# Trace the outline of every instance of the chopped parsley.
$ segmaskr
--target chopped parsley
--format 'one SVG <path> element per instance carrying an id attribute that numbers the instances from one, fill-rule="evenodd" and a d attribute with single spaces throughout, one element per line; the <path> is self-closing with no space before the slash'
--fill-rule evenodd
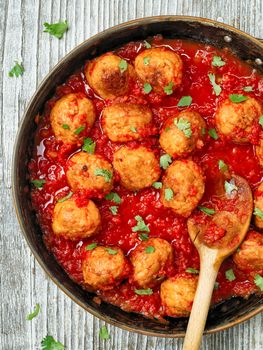
<path id="1" fill-rule="evenodd" d="M 229 181 L 225 181 L 224 185 L 226 193 L 229 195 L 231 195 L 232 191 L 238 191 L 238 187 L 235 184 L 235 183 L 234 179 L 231 180 L 228 182 Z"/>
<path id="2" fill-rule="evenodd" d="M 153 292 L 151 288 L 147 288 L 149 289 L 136 289 L 134 290 L 137 295 L 151 295 Z"/>
<path id="3" fill-rule="evenodd" d="M 256 274 L 254 278 L 254 282 L 257 287 L 259 287 L 260 290 L 263 291 L 263 277 L 258 274 Z"/>
<path id="4" fill-rule="evenodd" d="M 106 340 L 110 339 L 110 335 L 105 325 L 101 327 L 99 333 L 99 335 L 100 339 L 105 340 Z"/>
<path id="5" fill-rule="evenodd" d="M 89 251 L 95 249 L 97 247 L 97 243 L 95 242 L 93 243 L 92 243 L 86 246 L 85 249 L 87 251 Z"/>
<path id="6" fill-rule="evenodd" d="M 256 216 L 258 216 L 262 221 L 263 219 L 263 213 L 260 209 L 255 207 L 254 210 L 253 214 Z"/>
<path id="7" fill-rule="evenodd" d="M 228 166 L 223 160 L 219 160 L 218 163 L 219 170 L 223 173 L 223 172 L 228 171 Z"/>
<path id="8" fill-rule="evenodd" d="M 144 57 L 143 60 L 144 65 L 149 65 L 150 61 L 150 57 Z"/>
<path id="9" fill-rule="evenodd" d="M 166 188 L 165 191 L 165 200 L 170 201 L 173 197 L 174 194 L 172 189 L 170 188 Z"/>
<path id="10" fill-rule="evenodd" d="M 85 130 L 86 126 L 83 125 L 81 126 L 74 131 L 74 134 L 78 135 L 83 131 Z"/>
<path id="11" fill-rule="evenodd" d="M 130 129 L 133 133 L 136 133 L 137 131 L 137 129 L 133 126 L 131 126 Z"/>
<path id="12" fill-rule="evenodd" d="M 217 67 L 221 67 L 225 65 L 226 64 L 222 59 L 220 56 L 213 56 L 212 65 L 212 66 Z"/>
<path id="13" fill-rule="evenodd" d="M 209 79 L 214 91 L 216 96 L 219 96 L 222 90 L 221 86 L 220 88 L 220 85 L 217 84 L 215 80 L 215 75 L 210 73 L 208 75 Z"/>
<path id="14" fill-rule="evenodd" d="M 225 276 L 228 281 L 234 281 L 236 279 L 233 269 L 228 269 L 230 270 L 225 271 Z"/>
<path id="15" fill-rule="evenodd" d="M 161 189 L 162 187 L 162 182 L 155 182 L 151 185 L 156 189 Z"/>
<path id="16" fill-rule="evenodd" d="M 40 305 L 37 303 L 35 306 L 34 311 L 26 316 L 26 320 L 31 320 L 37 316 L 39 314 L 40 310 Z"/>
<path id="17" fill-rule="evenodd" d="M 62 127 L 63 129 L 70 130 L 70 126 L 67 124 L 63 124 Z"/>
<path id="18" fill-rule="evenodd" d="M 113 215 L 117 215 L 118 211 L 118 206 L 112 206 L 108 208 L 110 209 L 110 210 Z"/>
<path id="19" fill-rule="evenodd" d="M 149 228 L 145 223 L 142 217 L 138 215 L 136 216 L 135 217 L 136 222 L 137 220 L 137 225 L 132 228 L 132 231 L 135 232 L 139 231 L 146 232 L 150 232 L 150 229 Z"/>
<path id="20" fill-rule="evenodd" d="M 167 169 L 170 164 L 171 162 L 172 164 L 172 159 L 170 155 L 166 154 L 165 154 L 161 156 L 160 159 L 160 163 L 161 169 L 162 167 L 165 171 Z"/>
<path id="21" fill-rule="evenodd" d="M 74 192 L 69 192 L 67 196 L 66 194 L 66 196 L 61 198 L 56 201 L 60 203 L 67 201 L 66 200 L 72 197 L 73 193 Z"/>
<path id="22" fill-rule="evenodd" d="M 105 169 L 101 169 L 97 168 L 96 170 L 95 168 L 94 175 L 96 176 L 100 176 L 104 177 L 105 181 L 106 182 L 110 182 L 112 178 L 113 175 L 112 174 L 109 170 Z"/>
<path id="23" fill-rule="evenodd" d="M 90 154 L 94 154 L 96 146 L 96 142 L 95 142 L 90 138 L 85 138 L 84 141 L 82 148 L 82 150 Z"/>
<path id="24" fill-rule="evenodd" d="M 145 93 L 148 94 L 152 91 L 152 87 L 149 83 L 145 83 L 144 85 L 144 89 L 143 87 Z"/>
<path id="25" fill-rule="evenodd" d="M 263 115 L 261 115 L 259 119 L 259 123 L 261 126 L 262 128 L 263 126 Z"/>
<path id="26" fill-rule="evenodd" d="M 173 89 L 172 89 L 174 84 L 175 83 L 171 82 L 166 86 L 164 87 L 164 91 L 167 95 L 171 95 L 173 93 Z"/>
<path id="27" fill-rule="evenodd" d="M 149 235 L 146 233 L 140 233 L 139 236 L 140 240 L 143 241 L 144 241 L 149 239 Z"/>
<path id="28" fill-rule="evenodd" d="M 121 60 L 119 64 L 120 72 L 122 73 L 126 71 L 128 67 L 128 65 L 127 61 L 126 61 L 122 59 Z"/>
<path id="29" fill-rule="evenodd" d="M 185 271 L 192 274 L 199 274 L 199 270 L 198 270 L 190 267 L 185 270 Z"/>
<path id="30" fill-rule="evenodd" d="M 219 139 L 218 138 L 218 135 L 216 131 L 216 129 L 212 128 L 214 129 L 210 129 L 209 128 L 208 133 L 210 136 L 211 137 L 215 140 Z"/>
<path id="31" fill-rule="evenodd" d="M 119 195 L 115 192 L 111 192 L 104 197 L 108 200 L 110 200 L 114 202 L 114 203 L 119 204 L 121 203 L 121 199 Z"/>
<path id="32" fill-rule="evenodd" d="M 18 77 L 22 75 L 23 75 L 24 71 L 25 71 L 21 61 L 20 65 L 17 61 L 15 61 L 15 65 L 13 67 L 9 72 L 9 74 L 8 72 L 9 77 Z"/>
<path id="33" fill-rule="evenodd" d="M 43 188 L 43 186 L 46 182 L 45 180 L 39 179 L 35 179 L 37 180 L 32 180 L 31 182 L 35 187 L 39 189 Z"/>
<path id="34" fill-rule="evenodd" d="M 190 96 L 183 96 L 179 101 L 177 105 L 179 107 L 183 107 L 190 106 L 192 102 L 192 97 Z"/>
<path id="35" fill-rule="evenodd" d="M 240 103 L 247 100 L 248 98 L 248 97 L 241 94 L 230 94 L 229 97 L 230 100 L 235 103 Z"/>
<path id="36" fill-rule="evenodd" d="M 253 87 L 251 86 L 245 86 L 247 87 L 243 87 L 243 91 L 248 92 L 252 92 L 253 91 Z"/>
<path id="37" fill-rule="evenodd" d="M 155 252 L 155 248 L 153 246 L 149 246 L 145 248 L 145 252 L 148 254 Z"/>
<path id="38" fill-rule="evenodd" d="M 147 49 L 151 48 L 151 44 L 145 40 L 144 41 L 145 46 Z"/>
<path id="39" fill-rule="evenodd" d="M 210 216 L 211 215 L 215 214 L 215 210 L 213 209 L 202 206 L 198 206 L 198 209 L 206 214 Z"/>
<path id="40" fill-rule="evenodd" d="M 183 118 L 179 118 L 179 121 L 176 117 L 174 120 L 174 123 L 178 128 L 180 130 L 184 133 L 187 138 L 190 138 L 192 134 L 191 124 L 188 120 Z"/>
<path id="41" fill-rule="evenodd" d="M 216 281 L 214 285 L 214 290 L 220 289 L 219 288 L 220 285 L 219 282 Z"/>
<path id="42" fill-rule="evenodd" d="M 68 22 L 65 20 L 64 22 L 60 21 L 62 22 L 54 23 L 55 24 L 44 23 L 45 30 L 43 31 L 48 33 L 54 36 L 59 39 L 61 39 L 62 38 L 64 33 L 68 30 L 69 26 L 68 27 Z"/>
<path id="43" fill-rule="evenodd" d="M 119 252 L 118 251 L 113 249 L 109 247 L 105 248 L 105 250 L 111 255 L 115 255 Z"/>
<path id="44" fill-rule="evenodd" d="M 65 348 L 65 346 L 61 343 L 60 342 L 55 340 L 52 336 L 47 335 L 41 342 L 41 350 L 64 350 Z"/>

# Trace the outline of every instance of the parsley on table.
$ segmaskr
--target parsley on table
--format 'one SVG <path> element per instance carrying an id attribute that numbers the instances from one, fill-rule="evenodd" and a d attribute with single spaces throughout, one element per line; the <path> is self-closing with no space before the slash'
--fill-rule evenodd
<path id="1" fill-rule="evenodd" d="M 95 242 L 93 243 L 92 243 L 86 246 L 85 249 L 87 251 L 89 251 L 95 249 L 97 247 L 97 243 Z"/>
<path id="2" fill-rule="evenodd" d="M 221 67 L 225 65 L 226 64 L 222 59 L 220 56 L 215 56 L 217 55 L 213 56 L 212 65 L 212 66 L 217 67 Z"/>
<path id="3" fill-rule="evenodd" d="M 190 138 L 192 134 L 191 124 L 188 120 L 183 118 L 179 118 L 179 121 L 176 117 L 174 120 L 174 124 L 176 125 L 178 129 L 184 133 L 187 138 Z"/>
<path id="4" fill-rule="evenodd" d="M 199 274 L 199 270 L 198 270 L 190 267 L 185 270 L 185 271 L 192 274 Z"/>
<path id="5" fill-rule="evenodd" d="M 40 310 L 40 304 L 37 303 L 35 306 L 34 311 L 26 316 L 26 320 L 31 320 L 37 316 L 39 314 Z"/>
<path id="6" fill-rule="evenodd" d="M 210 129 L 209 128 L 208 133 L 210 136 L 211 137 L 215 140 L 219 139 L 218 138 L 218 135 L 216 131 L 216 129 Z"/>
<path id="7" fill-rule="evenodd" d="M 223 160 L 219 160 L 218 163 L 219 170 L 222 172 L 228 171 L 228 166 Z"/>
<path id="8" fill-rule="evenodd" d="M 82 150 L 90 154 L 94 154 L 96 145 L 96 141 L 95 143 L 91 138 L 85 138 L 84 141 L 82 148 Z"/>
<path id="9" fill-rule="evenodd" d="M 74 131 L 74 134 L 78 135 L 83 131 L 85 130 L 86 126 L 83 125 L 81 126 Z"/>
<path id="10" fill-rule="evenodd" d="M 135 232 L 139 231 L 150 232 L 150 229 L 149 228 L 145 223 L 142 217 L 138 215 L 136 216 L 135 217 L 136 222 L 137 220 L 137 225 L 132 228 L 132 231 Z"/>
<path id="11" fill-rule="evenodd" d="M 39 189 L 43 188 L 43 186 L 46 182 L 45 180 L 39 179 L 34 179 L 36 180 L 32 180 L 31 182 L 35 187 Z"/>
<path id="12" fill-rule="evenodd" d="M 179 107 L 183 107 L 190 106 L 192 102 L 192 97 L 190 96 L 183 96 L 179 101 L 177 105 Z"/>
<path id="13" fill-rule="evenodd" d="M 119 195 L 115 192 L 111 192 L 105 196 L 105 199 L 110 200 L 117 204 L 120 204 L 121 203 L 121 199 Z"/>
<path id="14" fill-rule="evenodd" d="M 65 346 L 61 343 L 60 342 L 55 340 L 52 336 L 47 335 L 41 342 L 41 350 L 61 350 L 65 349 Z"/>
<path id="15" fill-rule="evenodd" d="M 229 181 L 225 181 L 224 186 L 225 190 L 228 195 L 231 195 L 232 191 L 238 191 L 238 187 L 235 184 L 234 179 L 231 180 L 228 182 Z"/>
<path id="16" fill-rule="evenodd" d="M 258 274 L 256 274 L 254 278 L 254 283 L 255 283 L 257 287 L 259 287 L 260 290 L 263 291 L 263 277 Z"/>
<path id="17" fill-rule="evenodd" d="M 143 87 L 145 93 L 148 94 L 152 91 L 152 87 L 149 83 L 145 83 L 144 85 L 144 89 Z"/>
<path id="18" fill-rule="evenodd" d="M 263 126 L 263 115 L 261 115 L 259 119 L 259 123 L 261 126 L 262 128 Z"/>
<path id="19" fill-rule="evenodd" d="M 240 94 L 230 94 L 229 97 L 230 100 L 235 103 L 240 103 L 247 100 L 248 98 L 247 96 Z"/>
<path id="20" fill-rule="evenodd" d="M 170 188 L 166 188 L 165 191 L 165 200 L 170 201 L 173 197 L 174 194 L 172 189 Z"/>
<path id="21" fill-rule="evenodd" d="M 255 207 L 253 214 L 256 216 L 258 216 L 262 221 L 263 219 L 263 213 L 260 209 Z"/>
<path id="22" fill-rule="evenodd" d="M 198 209 L 206 214 L 210 216 L 211 215 L 215 214 L 215 210 L 213 209 L 202 206 L 198 206 Z"/>
<path id="23" fill-rule="evenodd" d="M 117 215 L 118 211 L 118 206 L 112 206 L 108 208 L 110 209 L 110 210 L 113 215 Z"/>
<path id="24" fill-rule="evenodd" d="M 214 91 L 216 96 L 219 96 L 222 90 L 221 86 L 220 88 L 220 85 L 217 84 L 215 80 L 215 75 L 210 73 L 208 75 L 209 79 Z"/>
<path id="25" fill-rule="evenodd" d="M 140 240 L 143 241 L 144 241 L 149 239 L 149 235 L 146 233 L 140 233 L 139 236 Z"/>
<path id="26" fill-rule="evenodd" d="M 155 182 L 152 184 L 152 188 L 153 187 L 156 189 L 161 189 L 162 187 L 162 182 Z"/>
<path id="27" fill-rule="evenodd" d="M 106 340 L 110 339 L 110 335 L 105 325 L 101 327 L 99 333 L 99 335 L 100 339 L 105 340 Z"/>
<path id="28" fill-rule="evenodd" d="M 149 246 L 145 248 L 145 252 L 148 254 L 150 254 L 154 252 L 155 252 L 155 248 L 153 246 Z"/>
<path id="29" fill-rule="evenodd" d="M 147 49 L 151 48 L 151 44 L 145 40 L 144 41 L 145 46 Z"/>
<path id="30" fill-rule="evenodd" d="M 69 192 L 67 196 L 66 194 L 66 196 L 61 198 L 56 201 L 60 203 L 67 201 L 66 200 L 72 197 L 73 193 L 74 192 Z"/>
<path id="31" fill-rule="evenodd" d="M 171 162 L 172 164 L 172 159 L 170 155 L 166 154 L 165 154 L 161 156 L 160 159 L 160 163 L 161 169 L 162 167 L 165 171 L 167 169 L 170 164 Z"/>
<path id="32" fill-rule="evenodd" d="M 106 247 L 105 250 L 111 255 L 115 255 L 119 252 L 118 251 L 113 249 L 109 247 Z"/>
<path id="33" fill-rule="evenodd" d="M 243 91 L 248 92 L 252 92 L 253 91 L 253 87 L 251 86 L 245 86 L 247 87 L 243 87 Z"/>
<path id="34" fill-rule="evenodd" d="M 106 182 L 110 182 L 110 179 L 111 181 L 113 175 L 112 174 L 109 170 L 105 169 L 101 169 L 97 168 L 96 170 L 95 168 L 94 175 L 96 176 L 100 176 L 104 177 L 104 178 Z"/>
<path id="35" fill-rule="evenodd" d="M 153 292 L 151 288 L 147 288 L 149 289 L 135 289 L 135 293 L 138 295 L 151 295 Z"/>
<path id="36" fill-rule="evenodd" d="M 236 279 L 233 269 L 228 269 L 230 270 L 225 271 L 225 275 L 226 279 L 230 281 L 234 281 Z"/>
<path id="37" fill-rule="evenodd" d="M 122 59 L 121 60 L 119 64 L 120 72 L 122 73 L 126 71 L 128 67 L 128 65 L 127 61 L 126 61 Z"/>
<path id="38" fill-rule="evenodd" d="M 70 130 L 70 126 L 67 124 L 63 124 L 62 127 L 63 129 Z"/>
<path id="39" fill-rule="evenodd" d="M 22 75 L 23 75 L 24 71 L 25 71 L 21 61 L 20 65 L 17 61 L 15 61 L 15 65 L 13 67 L 9 72 L 9 74 L 8 72 L 9 77 L 18 77 Z"/>
<path id="40" fill-rule="evenodd" d="M 175 83 L 171 82 L 166 86 L 164 87 L 164 91 L 167 95 L 171 95 L 173 93 L 173 89 L 172 89 L 174 84 Z"/>
<path id="41" fill-rule="evenodd" d="M 56 38 L 60 39 L 64 36 L 63 35 L 68 29 L 69 28 L 67 20 L 56 23 L 50 24 L 46 22 L 44 24 L 45 28 L 44 32 L 46 32 L 53 36 L 58 37 Z"/>
<path id="42" fill-rule="evenodd" d="M 149 65 L 150 61 L 150 57 L 144 57 L 143 60 L 144 65 Z"/>

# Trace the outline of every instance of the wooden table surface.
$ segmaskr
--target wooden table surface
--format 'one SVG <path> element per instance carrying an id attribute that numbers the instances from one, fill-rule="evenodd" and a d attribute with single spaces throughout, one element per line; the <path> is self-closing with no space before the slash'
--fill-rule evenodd
<path id="1" fill-rule="evenodd" d="M 57 62 L 68 52 L 85 39 L 96 33 L 121 22 L 146 16 L 165 14 L 179 14 L 206 17 L 227 23 L 243 30 L 257 37 L 263 37 L 263 0 L 161 0 L 77 0 L 73 1 L 59 0 L 0 0 L 0 52 L 1 68 L 0 75 L 1 97 L 0 101 L 1 121 L 0 167 L 1 173 L 1 217 L 0 244 L 1 249 L 0 264 L 0 301 L 1 307 L 0 330 L 0 350 L 27 350 L 40 349 L 41 339 L 48 333 L 63 342 L 68 350 L 114 349 L 119 350 L 142 350 L 181 349 L 182 340 L 148 337 L 127 332 L 108 325 L 111 337 L 109 341 L 100 341 L 99 330 L 103 323 L 86 312 L 76 305 L 62 292 L 55 285 L 42 271 L 33 257 L 22 236 L 13 208 L 11 196 L 11 169 L 12 149 L 17 129 L 27 103 L 42 79 Z M 252 319 L 226 331 L 204 337 L 202 350 L 263 350 L 263 315 L 258 315 Z M 43 32 L 43 22 L 56 22 L 67 18 L 70 28 L 63 39 L 59 40 Z M 25 68 L 24 76 L 17 78 L 9 78 L 8 73 L 15 60 L 22 61 Z M 25 315 L 32 310 L 36 303 L 40 303 L 42 311 L 32 322 L 25 320 Z"/>

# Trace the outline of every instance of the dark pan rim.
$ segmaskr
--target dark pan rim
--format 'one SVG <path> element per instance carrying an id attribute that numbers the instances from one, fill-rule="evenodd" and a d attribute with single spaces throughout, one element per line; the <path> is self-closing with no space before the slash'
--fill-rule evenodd
<path id="1" fill-rule="evenodd" d="M 77 304 L 94 316 L 112 325 L 127 331 L 135 332 L 143 335 L 168 338 L 182 338 L 186 334 L 181 332 L 169 333 L 156 332 L 148 330 L 142 330 L 138 327 L 128 326 L 119 321 L 108 316 L 104 316 L 99 312 L 82 302 L 59 281 L 55 275 L 51 272 L 42 259 L 40 255 L 36 250 L 28 237 L 26 225 L 22 218 L 22 212 L 20 207 L 20 203 L 18 199 L 18 189 L 16 185 L 18 179 L 17 177 L 16 168 L 18 161 L 19 140 L 21 139 L 26 123 L 26 117 L 31 106 L 42 88 L 52 76 L 55 71 L 60 67 L 62 63 L 67 61 L 70 57 L 74 56 L 79 49 L 88 42 L 96 41 L 106 34 L 113 34 L 117 31 L 124 29 L 128 29 L 136 25 L 140 26 L 158 22 L 176 21 L 199 22 L 205 25 L 221 28 L 247 39 L 263 49 L 263 43 L 257 39 L 246 33 L 229 25 L 209 19 L 191 16 L 164 15 L 162 16 L 156 16 L 146 17 L 129 21 L 109 28 L 83 41 L 62 58 L 51 70 L 40 83 L 27 105 L 17 132 L 13 150 L 12 167 L 12 173 L 11 177 L 12 183 L 12 192 L 13 202 L 20 227 L 27 243 L 35 258 L 43 270 L 60 289 Z M 257 308 L 231 322 L 205 331 L 204 334 L 212 334 L 216 332 L 225 330 L 249 319 L 263 311 L 263 305 L 259 305 Z"/>

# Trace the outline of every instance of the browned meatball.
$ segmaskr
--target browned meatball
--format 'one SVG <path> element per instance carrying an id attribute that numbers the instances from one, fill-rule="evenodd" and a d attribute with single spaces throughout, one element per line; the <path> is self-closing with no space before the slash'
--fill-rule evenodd
<path id="1" fill-rule="evenodd" d="M 216 112 L 216 125 L 219 131 L 226 136 L 230 137 L 234 141 L 242 143 L 244 142 L 248 142 L 253 130 L 253 127 L 258 123 L 259 117 L 263 114 L 263 109 L 261 103 L 255 99 L 250 97 L 243 102 L 239 103 L 235 103 L 227 99 L 222 102 Z"/>
<path id="2" fill-rule="evenodd" d="M 204 182 L 203 176 L 200 169 L 197 164 L 190 160 L 177 160 L 172 163 L 168 168 L 165 173 L 163 177 L 163 185 L 161 191 L 161 201 L 164 206 L 172 208 L 175 213 L 183 216 L 188 217 L 198 204 L 203 195 L 205 187 Z"/>
<path id="3" fill-rule="evenodd" d="M 141 287 L 145 288 L 152 287 L 158 284 L 165 278 L 166 274 L 166 270 L 169 264 L 171 264 L 173 254 L 171 245 L 165 240 L 158 238 L 152 238 L 148 240 L 143 242 L 136 247 L 132 252 L 130 256 L 130 259 L 134 269 L 133 276 L 133 280 Z"/>
<path id="4" fill-rule="evenodd" d="M 95 109 L 92 101 L 85 97 L 85 95 L 81 93 L 71 93 L 57 100 L 51 111 L 50 115 L 51 125 L 56 138 L 66 143 L 73 144 L 78 143 L 87 133 L 93 125 L 96 117 Z"/>
<path id="5" fill-rule="evenodd" d="M 263 235 L 254 231 L 250 231 L 241 245 L 239 250 L 233 255 L 233 259 L 238 268 L 241 270 L 249 272 L 263 272 Z"/>
<path id="6" fill-rule="evenodd" d="M 256 190 L 254 198 L 254 202 L 255 212 L 258 212 L 258 214 L 261 214 L 261 211 L 263 216 L 263 183 L 261 183 L 257 190 Z M 260 217 L 259 215 L 255 215 L 255 225 L 259 228 L 263 229 L 263 221 Z"/>
<path id="7" fill-rule="evenodd" d="M 94 249 L 89 251 L 88 251 L 82 266 L 83 273 L 84 283 L 90 287 L 95 290 L 106 290 L 114 288 L 117 285 L 125 278 L 128 276 L 129 268 L 128 262 L 123 253 L 121 249 L 116 247 L 107 247 L 99 246 Z"/>
<path id="8" fill-rule="evenodd" d="M 168 279 L 161 284 L 160 291 L 161 302 L 164 307 L 166 315 L 170 316 L 181 317 L 185 317 L 189 315 L 191 310 L 197 286 L 198 278 L 197 276 L 189 275 L 183 274 L 185 275 L 178 275 Z"/>
<path id="9" fill-rule="evenodd" d="M 112 53 L 107 53 L 89 62 L 85 70 L 85 75 L 87 80 L 89 84 L 99 96 L 105 99 L 110 99 L 127 94 L 130 82 L 134 73 L 132 66 L 118 56 Z"/>
<path id="10" fill-rule="evenodd" d="M 176 116 L 170 117 L 165 123 L 160 134 L 160 144 L 166 153 L 173 157 L 178 157 L 186 155 L 193 151 L 196 148 L 200 149 L 203 145 L 203 137 L 205 133 L 205 129 L 206 125 L 205 122 L 199 113 L 191 111 L 183 111 Z"/>
<path id="11" fill-rule="evenodd" d="M 67 180 L 70 186 L 74 191 L 79 190 L 84 190 L 90 193 L 91 196 L 96 197 L 102 197 L 112 189 L 113 185 L 113 170 L 111 164 L 106 160 L 102 156 L 93 154 L 89 154 L 85 152 L 79 152 L 74 155 L 69 159 L 68 164 L 68 168 L 66 172 Z"/>
<path id="12" fill-rule="evenodd" d="M 99 211 L 95 204 L 90 200 L 87 205 L 82 207 L 78 207 L 74 199 L 69 199 L 64 202 L 56 203 L 54 210 L 52 224 L 52 228 L 55 234 L 73 240 L 81 239 L 93 236 L 98 232 L 101 223 L 101 219 Z"/>
<path id="13" fill-rule="evenodd" d="M 126 188 L 134 191 L 142 189 L 151 186 L 153 182 L 157 181 L 160 175 L 160 170 L 159 163 L 152 151 L 147 149 L 146 147 L 140 146 L 137 148 L 133 148 L 126 146 L 124 146 L 117 150 L 114 154 L 113 166 L 119 175 L 121 184 Z"/>
<path id="14" fill-rule="evenodd" d="M 117 103 L 109 106 L 105 108 L 103 112 L 102 125 L 103 129 L 111 141 L 116 142 L 126 142 L 131 140 L 135 140 L 142 139 L 145 135 L 149 135 L 154 133 L 154 131 L 151 123 L 152 121 L 152 113 L 150 109 L 146 106 L 137 104 Z"/>
<path id="15" fill-rule="evenodd" d="M 144 51 L 139 54 L 135 59 L 135 69 L 137 74 L 143 83 L 147 83 L 151 85 L 154 91 L 160 93 L 164 93 L 164 88 L 169 85 L 173 89 L 180 85 L 182 81 L 182 69 L 183 65 L 180 56 L 173 51 L 167 48 L 153 48 Z"/>

